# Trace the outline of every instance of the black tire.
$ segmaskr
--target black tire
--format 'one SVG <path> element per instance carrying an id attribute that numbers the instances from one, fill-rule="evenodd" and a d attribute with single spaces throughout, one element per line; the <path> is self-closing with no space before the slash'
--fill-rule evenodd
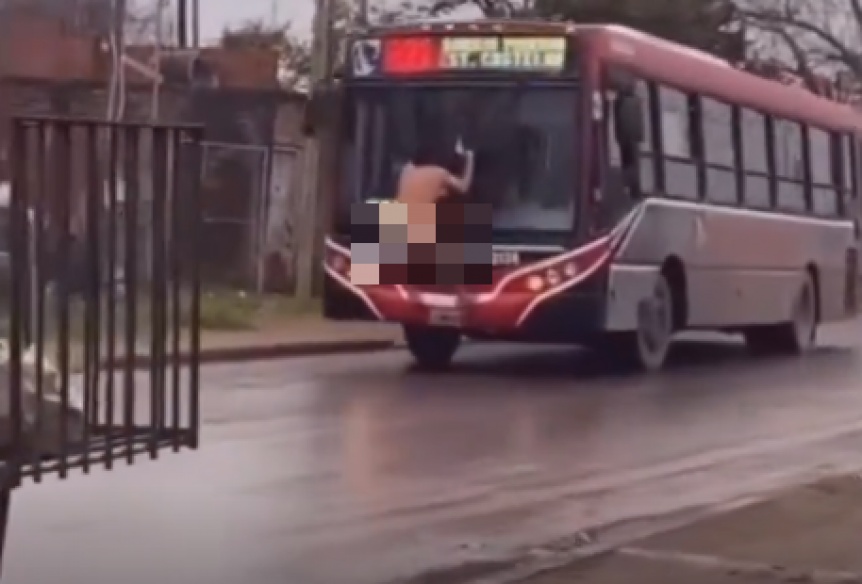
<path id="1" fill-rule="evenodd" d="M 815 346 L 819 321 L 816 289 L 814 279 L 810 273 L 806 271 L 806 276 L 799 290 L 795 299 L 790 321 L 773 325 L 751 327 L 744 331 L 746 343 L 751 351 L 756 354 L 783 355 L 800 355 L 806 353 Z"/>
<path id="2" fill-rule="evenodd" d="M 754 326 L 744 329 L 743 334 L 747 348 L 753 355 L 764 356 L 777 353 L 776 330 L 776 326 Z"/>
<path id="3" fill-rule="evenodd" d="M 654 287 L 652 297 L 643 299 L 638 308 L 638 325 L 636 330 L 607 334 L 600 343 L 600 349 L 608 363 L 643 372 L 655 372 L 661 370 L 666 363 L 675 332 L 674 325 L 674 307 L 675 299 L 669 282 L 665 274 L 659 274 Z"/>
<path id="4" fill-rule="evenodd" d="M 420 368 L 428 370 L 443 370 L 449 366 L 461 342 L 461 333 L 456 329 L 438 327 L 404 326 L 404 333 L 408 348 Z"/>

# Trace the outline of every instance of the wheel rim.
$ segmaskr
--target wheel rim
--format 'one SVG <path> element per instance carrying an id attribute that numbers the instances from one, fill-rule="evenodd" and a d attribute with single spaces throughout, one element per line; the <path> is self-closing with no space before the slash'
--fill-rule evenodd
<path id="1" fill-rule="evenodd" d="M 653 296 L 642 304 L 639 316 L 638 342 L 642 357 L 649 364 L 654 364 L 664 358 L 669 346 L 673 328 L 671 295 L 663 280 L 659 280 L 653 292 Z"/>

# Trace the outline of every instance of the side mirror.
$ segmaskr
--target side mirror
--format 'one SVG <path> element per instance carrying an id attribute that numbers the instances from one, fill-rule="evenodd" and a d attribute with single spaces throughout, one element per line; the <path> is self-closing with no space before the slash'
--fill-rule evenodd
<path id="1" fill-rule="evenodd" d="M 643 116 L 643 105 L 639 96 L 629 93 L 618 95 L 614 103 L 614 113 L 616 134 L 615 138 L 620 145 L 635 146 L 641 144 L 645 138 L 645 130 Z"/>

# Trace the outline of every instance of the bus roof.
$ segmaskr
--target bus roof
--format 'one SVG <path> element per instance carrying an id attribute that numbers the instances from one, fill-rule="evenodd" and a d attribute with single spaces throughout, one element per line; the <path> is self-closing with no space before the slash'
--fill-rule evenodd
<path id="1" fill-rule="evenodd" d="M 571 23 L 538 19 L 488 19 L 454 20 L 434 19 L 430 18 L 409 23 L 388 24 L 370 28 L 365 32 L 372 35 L 393 36 L 421 33 L 442 35 L 455 33 L 466 34 L 496 33 L 519 34 L 563 35 L 575 33 L 577 27 Z"/>
<path id="2" fill-rule="evenodd" d="M 752 108 L 768 114 L 811 124 L 819 127 L 862 134 L 862 114 L 851 106 L 819 96 L 802 87 L 786 85 L 739 69 L 727 62 L 702 51 L 675 44 L 648 34 L 617 25 L 584 25 L 577 27 L 577 32 L 598 43 L 600 54 L 604 60 L 624 66 L 640 76 L 662 82 L 682 90 L 692 91 L 729 103 Z"/>
<path id="3" fill-rule="evenodd" d="M 862 135 L 862 114 L 852 106 L 819 96 L 804 88 L 787 85 L 742 70 L 724 60 L 702 51 L 674 43 L 624 26 L 609 24 L 589 24 L 579 25 L 567 22 L 536 19 L 481 19 L 462 21 L 429 19 L 421 22 L 380 26 L 369 29 L 364 34 L 384 36 L 396 36 L 421 33 L 434 35 L 455 34 L 487 34 L 562 35 L 579 37 L 598 50 L 598 55 L 606 61 L 618 64 L 641 76 L 730 103 L 752 108 L 768 114 L 811 124 L 826 129 L 853 132 Z"/>

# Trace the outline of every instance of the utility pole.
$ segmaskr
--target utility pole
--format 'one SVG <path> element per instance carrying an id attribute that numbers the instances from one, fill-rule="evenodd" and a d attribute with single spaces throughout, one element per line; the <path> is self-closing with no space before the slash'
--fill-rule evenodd
<path id="1" fill-rule="evenodd" d="M 296 271 L 296 293 L 301 300 L 314 298 L 316 285 L 321 272 L 323 240 L 328 222 L 326 217 L 329 206 L 323 197 L 330 195 L 321 178 L 328 175 L 322 167 L 328 158 L 327 142 L 332 133 L 330 124 L 323 126 L 316 119 L 317 125 L 314 136 L 306 140 L 303 155 L 303 195 L 298 206 L 297 227 L 298 235 Z M 316 0 L 310 69 L 310 99 L 314 101 L 321 91 L 325 94 L 330 87 L 333 46 L 333 26 L 334 4 L 337 0 Z"/>
<path id="2" fill-rule="evenodd" d="M 108 120 L 121 120 L 124 101 L 124 68 L 123 57 L 125 53 L 125 28 L 127 11 L 126 0 L 113 0 L 113 19 L 109 41 L 112 61 L 110 82 L 108 92 L 108 101 L 106 115 Z"/>
<path id="3" fill-rule="evenodd" d="M 271 0 L 270 9 L 270 23 L 273 27 L 277 27 L 279 24 L 279 11 L 278 0 Z"/>
<path id="4" fill-rule="evenodd" d="M 200 47 L 200 0 L 192 0 L 192 45 L 195 49 Z"/>
<path id="5" fill-rule="evenodd" d="M 187 0 L 177 0 L 177 22 L 178 42 L 179 48 L 183 49 L 188 48 L 188 15 L 189 13 Z"/>
<path id="6" fill-rule="evenodd" d="M 357 5 L 357 22 L 361 27 L 365 27 L 369 25 L 370 15 L 369 0 L 358 0 Z"/>

